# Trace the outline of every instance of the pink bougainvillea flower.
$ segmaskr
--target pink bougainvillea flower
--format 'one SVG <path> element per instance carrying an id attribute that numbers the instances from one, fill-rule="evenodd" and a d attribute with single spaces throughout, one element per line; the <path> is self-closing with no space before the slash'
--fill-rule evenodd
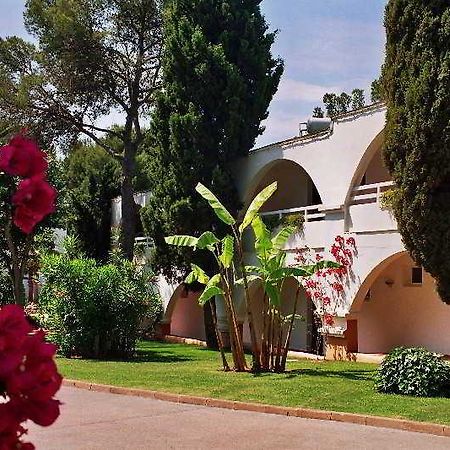
<path id="1" fill-rule="evenodd" d="M 46 159 L 46 154 L 42 152 L 34 141 L 22 135 L 17 135 L 10 140 L 9 144 L 0 148 L 0 170 L 14 176 L 18 176 L 26 178 L 45 173 L 48 167 Z"/>
<path id="2" fill-rule="evenodd" d="M 53 357 L 56 352 L 56 346 L 45 342 L 44 340 L 45 334 L 41 329 L 28 337 L 22 347 L 24 355 L 22 362 L 18 370 L 11 375 L 7 382 L 6 386 L 8 394 L 13 398 L 27 399 L 27 402 L 47 402 L 54 396 L 61 386 L 62 378 L 58 372 Z"/>
<path id="3" fill-rule="evenodd" d="M 23 310 L 20 306 L 14 305 L 7 305 L 0 309 L 0 378 L 6 377 L 18 367 L 22 360 L 23 354 L 21 347 L 31 329 L 25 318 Z"/>
<path id="4" fill-rule="evenodd" d="M 56 190 L 41 176 L 39 175 L 23 180 L 19 184 L 17 190 L 12 199 L 13 203 L 16 208 L 14 214 L 14 224 L 26 234 L 31 233 L 36 225 L 45 217 L 55 210 L 55 202 L 57 194 Z"/>

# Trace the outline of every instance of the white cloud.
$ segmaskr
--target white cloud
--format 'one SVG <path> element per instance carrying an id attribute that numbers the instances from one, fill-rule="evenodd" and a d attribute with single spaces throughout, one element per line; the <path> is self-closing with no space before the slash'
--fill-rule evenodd
<path id="1" fill-rule="evenodd" d="M 274 98 L 274 101 L 302 101 L 310 103 L 321 103 L 324 94 L 328 92 L 339 92 L 340 88 L 336 86 L 324 86 L 313 84 L 290 78 L 282 78 L 279 88 Z"/>

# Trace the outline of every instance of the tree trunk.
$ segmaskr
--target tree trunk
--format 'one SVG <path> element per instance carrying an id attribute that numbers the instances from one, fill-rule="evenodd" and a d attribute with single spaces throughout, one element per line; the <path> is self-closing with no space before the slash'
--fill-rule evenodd
<path id="1" fill-rule="evenodd" d="M 264 293 L 263 300 L 263 307 L 262 311 L 263 317 L 263 321 L 261 339 L 261 368 L 264 372 L 269 370 L 269 348 L 268 344 L 269 328 L 269 303 L 268 296 Z"/>
<path id="2" fill-rule="evenodd" d="M 290 322 L 288 331 L 286 337 L 283 354 L 281 362 L 281 366 L 280 368 L 283 373 L 285 371 L 288 352 L 289 344 L 292 333 L 294 323 L 295 319 L 295 315 L 297 310 L 298 300 L 301 292 L 300 287 L 298 287 L 296 293 L 291 321 Z"/>
<path id="3" fill-rule="evenodd" d="M 220 332 L 218 328 L 216 311 L 215 304 L 213 299 L 211 299 L 210 303 L 209 301 L 210 306 L 212 319 L 216 335 L 217 342 L 219 350 L 221 355 L 223 366 L 224 371 L 228 371 L 230 370 L 226 357 L 223 344 L 222 338 Z"/>
<path id="4" fill-rule="evenodd" d="M 134 199 L 133 178 L 135 174 L 135 159 L 137 148 L 136 144 L 130 141 L 124 143 L 124 156 L 122 162 L 122 167 L 123 177 L 121 189 L 122 201 L 121 207 L 122 217 L 121 242 L 122 246 L 122 250 L 125 258 L 132 261 L 134 256 L 134 247 L 136 228 L 136 205 Z"/>
<path id="5" fill-rule="evenodd" d="M 25 263 L 25 259 L 28 258 L 29 247 L 28 243 L 30 238 L 27 238 L 27 243 L 24 250 L 26 254 L 22 255 L 22 263 L 19 254 L 18 249 L 14 241 L 12 235 L 12 221 L 9 220 L 5 228 L 5 235 L 8 247 L 11 257 L 11 268 L 10 272 L 12 277 L 13 289 L 14 303 L 24 306 L 25 304 L 25 292 L 23 284 L 23 280 Z"/>
<path id="6" fill-rule="evenodd" d="M 239 260 L 244 284 L 245 298 L 246 308 L 249 325 L 251 341 L 252 357 L 252 370 L 258 373 L 261 369 L 261 357 L 260 350 L 258 346 L 257 338 L 256 333 L 250 301 L 249 289 L 247 275 L 245 269 L 244 257 L 243 252 L 242 243 L 236 230 L 233 228 L 234 233 L 237 244 Z"/>

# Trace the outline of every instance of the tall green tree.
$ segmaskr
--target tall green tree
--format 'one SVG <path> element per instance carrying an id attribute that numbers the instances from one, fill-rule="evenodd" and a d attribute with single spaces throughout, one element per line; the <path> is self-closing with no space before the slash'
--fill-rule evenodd
<path id="1" fill-rule="evenodd" d="M 67 228 L 69 233 L 78 236 L 81 243 L 83 252 L 90 257 L 100 261 L 106 261 L 110 250 L 111 232 L 111 220 L 112 214 L 111 209 L 112 199 L 120 194 L 120 183 L 119 179 L 120 169 L 119 163 L 101 147 L 95 145 L 81 144 L 69 155 L 65 162 L 65 178 L 67 186 L 66 200 L 67 204 Z"/>
<path id="2" fill-rule="evenodd" d="M 211 0 L 167 0 L 165 4 L 164 21 L 163 90 L 159 96 L 152 122 L 153 140 L 148 144 L 154 148 L 150 173 L 153 180 L 152 197 L 143 215 L 147 233 L 156 240 L 155 264 L 167 275 L 173 276 L 183 270 L 194 256 L 186 250 L 168 247 L 164 240 L 165 236 L 173 234 L 192 234 L 196 236 L 203 231 L 220 227 L 214 215 L 195 193 L 195 185 L 200 182 L 213 188 L 232 212 L 236 212 L 240 207 L 232 180 L 230 163 L 247 154 L 254 145 L 256 137 L 262 133 L 261 121 L 267 117 L 269 104 L 277 89 L 283 69 L 282 60 L 272 58 L 271 49 L 276 34 L 269 31 L 260 9 L 261 0 L 224 0 L 219 2 Z"/>
<path id="3" fill-rule="evenodd" d="M 365 105 L 365 96 L 364 91 L 365 90 L 356 88 L 352 90 L 351 95 L 351 106 L 352 110 L 362 109 Z"/>
<path id="4" fill-rule="evenodd" d="M 371 83 L 371 102 L 374 103 L 379 102 L 383 100 L 382 85 L 381 77 L 376 79 Z"/>
<path id="5" fill-rule="evenodd" d="M 436 279 L 438 291 L 443 301 L 450 304 L 450 5 L 448 0 L 390 0 L 386 8 L 385 23 L 387 34 L 386 59 L 383 71 L 383 89 L 388 108 L 385 136 L 385 161 L 397 185 L 394 206 L 394 211 L 404 243 L 416 262 L 422 265 Z"/>
<path id="6" fill-rule="evenodd" d="M 159 85 L 161 33 L 160 0 L 26 0 L 25 27 L 34 36 L 36 44 L 14 37 L 0 40 L 0 111 L 16 123 L 27 124 L 61 130 L 64 136 L 72 137 L 82 133 L 115 157 L 121 165 L 122 223 L 123 251 L 128 258 L 132 259 L 136 224 L 136 206 L 134 201 L 132 181 L 135 173 L 136 156 L 140 145 L 144 139 L 141 123 L 144 116 L 148 113 Z M 122 129 L 106 128 L 99 125 L 99 119 L 113 112 L 121 114 L 123 118 Z M 106 137 L 113 138 L 121 144 L 118 148 L 109 146 Z"/>

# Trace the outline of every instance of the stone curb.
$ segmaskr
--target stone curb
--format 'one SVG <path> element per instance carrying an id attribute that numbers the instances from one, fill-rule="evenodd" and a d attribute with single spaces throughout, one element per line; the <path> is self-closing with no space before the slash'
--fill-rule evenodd
<path id="1" fill-rule="evenodd" d="M 320 410 L 269 405 L 203 397 L 154 391 L 143 389 L 128 388 L 64 379 L 63 385 L 92 391 L 156 399 L 176 403 L 197 405 L 235 410 L 256 412 L 312 419 L 335 421 L 384 428 L 423 433 L 440 436 L 450 437 L 450 426 L 384 417 Z"/>

